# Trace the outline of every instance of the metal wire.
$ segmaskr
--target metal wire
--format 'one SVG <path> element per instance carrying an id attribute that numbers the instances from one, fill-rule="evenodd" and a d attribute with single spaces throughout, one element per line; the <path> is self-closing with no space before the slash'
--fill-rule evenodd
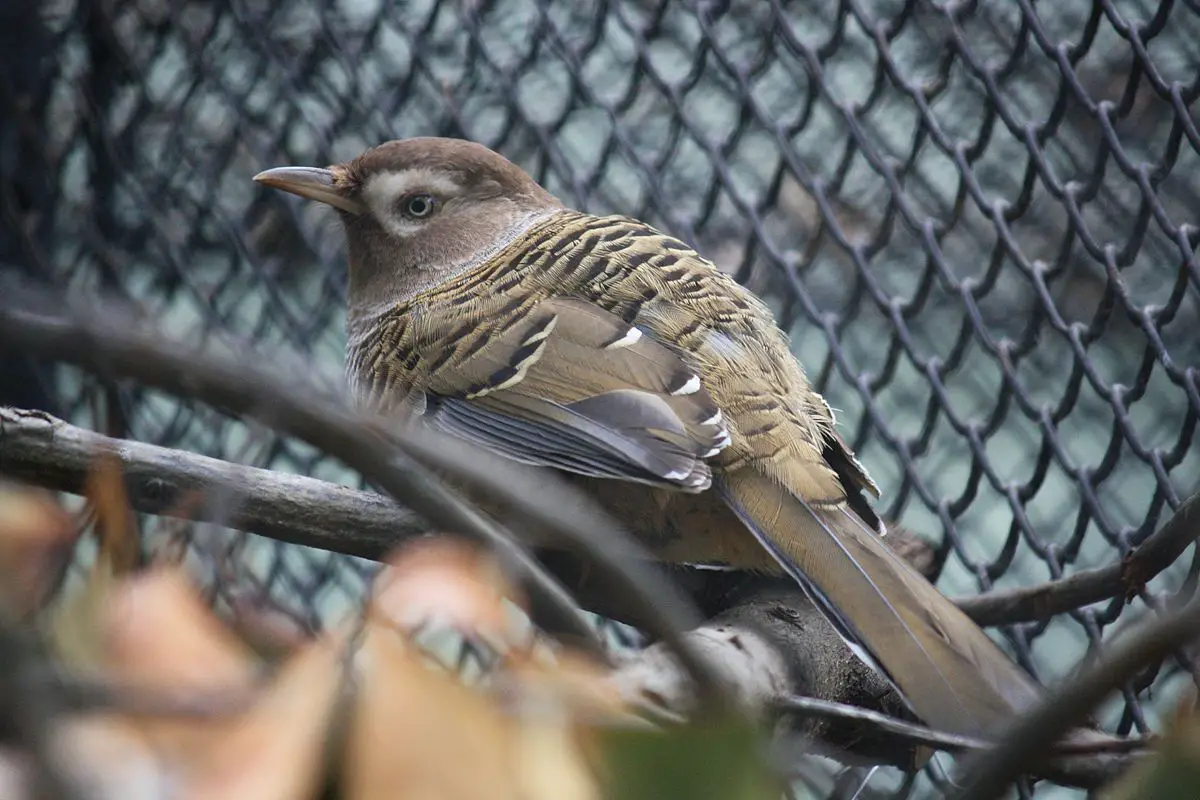
<path id="1" fill-rule="evenodd" d="M 860 456 L 883 487 L 885 513 L 944 545 L 948 557 L 940 585 L 950 595 L 1055 578 L 1122 558 L 1200 483 L 1195 431 L 1200 414 L 1200 113 L 1200 11 L 1195 2 L 843 0 L 835 3 L 614 0 L 580 3 L 516 0 L 373 2 L 365 0 L 8 1 L 0 17 L 0 267 L 70 287 L 114 290 L 188 332 L 229 332 L 267 348 L 295 351 L 298 366 L 340 380 L 345 281 L 339 232 L 324 211 L 258 190 L 248 178 L 267 165 L 333 163 L 390 137 L 443 134 L 477 139 L 509 156 L 576 208 L 637 215 L 682 237 L 768 299 Z M 371 565 L 254 539 L 214 585 L 242 573 L 248 587 L 280 596 L 312 626 L 359 596 Z M 1108 634 L 1189 590 L 1199 562 L 1195 558 L 1153 581 L 1133 605 L 1116 602 L 1004 632 L 1013 654 L 1045 681 L 1062 675 Z M 229 458 L 243 451 L 252 433 L 209 409 L 122 386 L 125 435 Z M 42 406 L 90 425 L 103 387 L 74 373 L 0 352 L 0 401 Z M 1112 730 L 1147 730 L 1169 708 L 1191 668 L 1170 662 L 1105 710 L 1101 721 Z M 311 449 L 256 433 L 253 462 L 339 480 L 357 480 Z M 882 775 L 905 792 L 932 792 L 939 775 L 915 787 Z"/>

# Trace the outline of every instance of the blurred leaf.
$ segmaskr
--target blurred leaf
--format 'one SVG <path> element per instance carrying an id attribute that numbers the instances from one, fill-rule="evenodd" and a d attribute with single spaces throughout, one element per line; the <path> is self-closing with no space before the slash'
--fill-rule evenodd
<path id="1" fill-rule="evenodd" d="M 122 681 L 165 691 L 239 689 L 252 685 L 261 665 L 247 646 L 218 620 L 182 571 L 176 568 L 156 568 L 122 580 L 111 591 L 103 621 L 104 663 L 112 675 Z"/>
<path id="2" fill-rule="evenodd" d="M 376 622 L 368 622 L 357 658 L 360 681 L 344 759 L 345 797 L 354 800 L 391 800 L 395 798 L 437 798 L 443 800 L 505 799 L 518 797 L 511 764 L 512 725 L 489 700 L 448 676 L 425 665 L 396 632 Z"/>
<path id="3" fill-rule="evenodd" d="M 244 797 L 259 800 L 309 800 L 322 788 L 326 761 L 326 742 L 342 679 L 342 651 L 329 641 L 314 642 L 290 658 L 272 682 L 243 710 L 200 718 L 132 716 L 109 713 L 76 717 L 60 727 L 55 738 L 56 751 L 74 776 L 95 791 L 96 798 L 169 797 L 184 800 L 213 800 Z"/>
<path id="4" fill-rule="evenodd" d="M 129 504 L 123 481 L 120 461 L 114 453 L 104 451 L 97 459 L 86 480 L 85 493 L 96 512 L 96 523 L 100 549 L 100 560 L 107 558 L 115 575 L 126 574 L 138 566 L 140 541 L 135 516 Z"/>
<path id="5" fill-rule="evenodd" d="M 101 800 L 124 798 L 163 798 L 173 787 L 174 776 L 169 775 L 148 741 L 131 721 L 112 714 L 95 714 L 60 720 L 53 734 L 52 746 L 59 762 L 77 785 L 88 787 L 91 797 Z"/>
<path id="6" fill-rule="evenodd" d="M 386 566 L 377 577 L 373 589 L 372 612 L 406 634 L 426 623 L 444 624 L 468 635 L 477 635 L 497 644 L 513 642 L 515 634 L 503 600 L 517 598 L 516 589 L 507 581 L 499 564 L 486 552 L 465 542 L 447 537 L 420 539 L 399 549 L 386 559 Z"/>
<path id="7" fill-rule="evenodd" d="M 731 720 L 723 723 L 696 724 L 660 731 L 614 729 L 601 732 L 596 736 L 606 797 L 624 800 L 660 800 L 664 798 L 687 798 L 691 800 L 777 800 L 784 785 L 768 771 L 764 755 L 767 748 L 760 732 L 748 722 Z"/>
<path id="8" fill-rule="evenodd" d="M 1176 709 L 1154 751 L 1138 762 L 1121 777 L 1101 793 L 1100 800 L 1192 800 L 1200 795 L 1200 715 L 1194 711 L 1194 693 L 1189 693 Z"/>
<path id="9" fill-rule="evenodd" d="M 43 608 L 55 592 L 72 557 L 79 532 L 71 516 L 57 504 L 49 493 L 29 488 L 0 484 L 0 608 L 16 619 L 24 619 Z"/>
<path id="10" fill-rule="evenodd" d="M 172 768 L 186 775 L 186 790 L 177 796 L 197 800 L 252 797 L 256 800 L 305 800 L 316 795 L 325 775 L 327 737 L 342 682 L 342 648 L 329 641 L 316 640 L 290 658 L 252 708 L 240 715 L 193 726 L 200 735 L 191 737 L 186 747 L 171 753 Z"/>
<path id="11" fill-rule="evenodd" d="M 175 697 L 214 698 L 214 703 L 251 695 L 261 666 L 245 645 L 220 623 L 179 568 L 158 568 L 122 579 L 114 578 L 96 618 L 99 647 L 98 665 L 107 679 L 134 692 L 140 690 Z M 191 718 L 143 716 L 131 719 L 156 748 L 168 752 L 185 752 L 192 748 L 204 748 L 211 729 L 203 722 Z"/>
<path id="12" fill-rule="evenodd" d="M 645 721 L 629 707 L 621 690 L 611 679 L 612 671 L 588 657 L 571 651 L 564 650 L 539 659 L 532 654 L 518 653 L 507 658 L 502 678 L 511 683 L 509 694 L 516 694 L 511 702 L 518 714 L 528 713 L 539 714 L 551 708 L 561 715 L 568 715 L 576 722 L 594 724 L 640 724 Z"/>
<path id="13" fill-rule="evenodd" d="M 604 725 L 645 725 L 644 721 L 627 709 L 617 688 L 609 679 L 610 671 L 585 656 L 566 651 L 538 659 L 531 654 L 517 653 L 507 659 L 499 682 L 506 709 L 516 720 L 515 747 L 516 775 L 524 799 L 531 800 L 552 800 L 556 798 L 587 800 L 602 797 L 588 754 L 594 728 Z"/>
<path id="14" fill-rule="evenodd" d="M 547 715 L 541 718 L 527 719 L 517 728 L 514 743 L 514 775 L 519 788 L 518 793 L 523 800 L 597 800 L 601 797 L 598 785 L 580 745 L 579 733 L 566 717 Z"/>
<path id="15" fill-rule="evenodd" d="M 274 660 L 305 645 L 313 639 L 312 635 L 298 620 L 281 609 L 267 605 L 271 601 L 259 590 L 244 590 L 234 586 L 227 587 L 226 598 L 230 611 L 229 624 L 246 645 L 263 659 Z"/>
<path id="16" fill-rule="evenodd" d="M 52 650 L 66 665 L 81 669 L 94 668 L 104 660 L 103 630 L 105 617 L 111 610 L 111 597 L 116 580 L 108 559 L 98 558 L 85 575 L 82 584 L 67 591 L 49 611 L 46 621 L 48 639 Z"/>
<path id="17" fill-rule="evenodd" d="M 133 513 L 129 508 L 117 458 L 106 451 L 97 460 L 85 482 L 85 493 L 94 512 L 98 543 L 98 550 L 95 560 L 84 577 L 82 586 L 72 590 L 61 598 L 50 614 L 48 636 L 54 649 L 67 664 L 81 668 L 94 666 L 104 659 L 102 640 L 105 616 L 110 612 L 114 582 L 117 575 L 129 573 L 137 564 L 138 540 Z"/>

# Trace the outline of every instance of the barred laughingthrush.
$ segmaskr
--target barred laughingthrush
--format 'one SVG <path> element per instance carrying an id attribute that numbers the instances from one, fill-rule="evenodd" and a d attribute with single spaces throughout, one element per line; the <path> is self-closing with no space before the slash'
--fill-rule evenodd
<path id="1" fill-rule="evenodd" d="M 836 430 L 830 406 L 811 386 L 766 305 L 682 242 L 627 216 L 597 217 L 568 209 L 514 164 L 480 144 L 436 137 L 390 141 L 332 168 L 282 167 L 255 176 L 260 183 L 328 204 L 341 214 L 349 251 L 348 373 L 359 399 L 382 411 L 407 402 L 434 427 L 525 463 L 551 466 L 572 475 L 661 559 L 674 563 L 716 563 L 795 576 L 857 651 L 888 675 L 920 718 L 941 729 L 972 735 L 990 733 L 1037 698 L 1040 689 L 963 613 L 881 542 L 884 527 L 863 496 L 878 490 Z"/>

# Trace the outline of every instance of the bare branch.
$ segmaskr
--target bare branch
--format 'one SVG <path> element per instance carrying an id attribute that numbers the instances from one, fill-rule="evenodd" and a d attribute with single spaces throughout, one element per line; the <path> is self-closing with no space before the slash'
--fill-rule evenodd
<path id="1" fill-rule="evenodd" d="M 979 625 L 984 626 L 1043 620 L 1094 603 L 1120 596 L 1135 596 L 1142 586 L 1176 561 L 1188 546 L 1200 537 L 1200 493 L 1187 499 L 1164 525 L 1135 548 L 1121 561 L 1099 568 L 1080 571 L 1061 579 L 1025 587 L 985 593 L 976 596 L 955 598 L 955 603 Z"/>
<path id="2" fill-rule="evenodd" d="M 778 701 L 776 705 L 780 710 L 793 714 L 843 720 L 859 720 L 916 743 L 947 751 L 977 751 L 991 749 L 996 744 L 991 741 L 944 732 L 861 707 L 808 697 L 792 696 Z M 1123 753 L 1141 750 L 1148 746 L 1149 740 L 1143 737 L 1132 737 L 1058 743 L 1049 750 L 1050 755 L 1079 755 L 1103 753 Z"/>
<path id="3" fill-rule="evenodd" d="M 0 473 L 51 489 L 79 494 L 97 452 L 113 452 L 120 460 L 130 504 L 139 512 L 157 514 L 203 513 L 205 504 L 182 504 L 178 501 L 188 492 L 229 493 L 239 498 L 226 525 L 287 542 L 376 560 L 401 541 L 430 532 L 428 524 L 411 511 L 374 492 L 356 490 L 317 479 L 245 466 L 209 457 L 128 440 L 113 439 L 73 425 L 43 413 L 0 407 Z"/>
<path id="4" fill-rule="evenodd" d="M 1200 599 L 1195 599 L 1176 611 L 1139 623 L 1139 627 L 1113 642 L 1094 664 L 1064 682 L 1057 690 L 1049 692 L 1042 703 L 1016 720 L 993 748 L 974 757 L 965 770 L 953 800 L 986 800 L 1001 796 L 1008 785 L 1019 775 L 1028 772 L 1050 752 L 1053 745 L 1083 720 L 1088 713 L 1108 695 L 1133 678 L 1144 668 L 1169 656 L 1174 650 L 1200 633 Z"/>

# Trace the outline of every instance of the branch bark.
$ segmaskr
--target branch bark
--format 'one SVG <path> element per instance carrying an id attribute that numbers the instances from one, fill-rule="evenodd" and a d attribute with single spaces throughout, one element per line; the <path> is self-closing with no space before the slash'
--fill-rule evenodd
<path id="1" fill-rule="evenodd" d="M 130 504 L 139 512 L 154 514 L 182 510 L 181 499 L 189 492 L 237 497 L 228 526 L 287 542 L 376 560 L 399 542 L 428 532 L 428 524 L 416 514 L 378 493 L 356 490 L 317 479 L 240 465 L 213 458 L 129 440 L 117 440 L 70 424 L 42 412 L 0 407 L 0 473 L 49 489 L 79 494 L 99 452 L 114 452 L 121 462 Z"/>

